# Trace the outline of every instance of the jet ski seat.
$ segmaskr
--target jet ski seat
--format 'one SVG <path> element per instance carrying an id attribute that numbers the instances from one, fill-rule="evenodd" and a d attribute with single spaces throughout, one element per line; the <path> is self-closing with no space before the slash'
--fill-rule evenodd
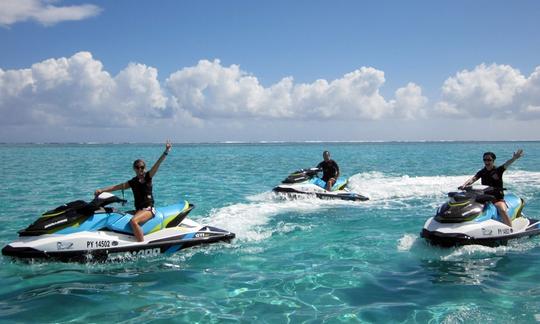
<path id="1" fill-rule="evenodd" d="M 348 179 L 346 179 L 338 178 L 336 182 L 331 189 L 331 191 L 341 190 L 347 185 L 348 181 Z M 316 177 L 311 180 L 312 183 L 324 189 L 326 188 L 326 182 L 320 178 Z"/>
<path id="2" fill-rule="evenodd" d="M 156 208 L 154 217 L 142 224 L 140 224 L 145 235 L 167 227 L 170 223 L 175 222 L 174 226 L 178 224 L 182 221 L 176 218 L 181 214 L 187 215 L 186 210 L 191 210 L 194 206 L 185 201 L 178 204 L 166 207 Z M 111 230 L 124 233 L 133 234 L 130 222 L 131 218 L 133 217 L 133 213 L 127 213 L 122 217 L 115 220 L 107 226 Z"/>

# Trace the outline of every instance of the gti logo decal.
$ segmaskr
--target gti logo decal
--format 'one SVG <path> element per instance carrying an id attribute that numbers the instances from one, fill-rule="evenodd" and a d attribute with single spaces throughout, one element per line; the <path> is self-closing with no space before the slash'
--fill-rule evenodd
<path id="1" fill-rule="evenodd" d="M 61 250 L 72 249 L 73 247 L 73 242 L 57 242 L 57 250 Z"/>
<path id="2" fill-rule="evenodd" d="M 492 235 L 493 231 L 494 230 L 490 229 L 482 228 L 482 233 L 483 235 L 488 236 Z"/>

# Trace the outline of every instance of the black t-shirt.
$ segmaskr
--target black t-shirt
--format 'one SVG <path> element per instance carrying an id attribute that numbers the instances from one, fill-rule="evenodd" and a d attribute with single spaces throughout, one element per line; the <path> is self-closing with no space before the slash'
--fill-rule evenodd
<path id="1" fill-rule="evenodd" d="M 329 159 L 331 160 L 320 162 L 317 167 L 322 168 L 323 172 L 323 177 L 321 178 L 325 181 L 328 181 L 329 179 L 334 177 L 338 174 L 339 170 L 338 164 L 333 160 Z"/>
<path id="2" fill-rule="evenodd" d="M 144 176 L 145 181 L 141 183 L 138 179 L 138 177 L 135 177 L 128 181 L 129 184 L 133 192 L 135 202 L 135 206 L 136 210 L 140 210 L 149 207 L 153 207 L 154 203 L 152 191 L 152 179 L 149 173 L 147 171 Z"/>
<path id="3" fill-rule="evenodd" d="M 497 200 L 504 199 L 503 184 L 503 174 L 506 170 L 504 165 L 488 170 L 484 167 L 484 168 L 477 172 L 476 177 L 481 179 L 481 184 L 495 188 L 487 193 L 493 195 Z"/>
<path id="4" fill-rule="evenodd" d="M 488 170 L 485 167 L 476 173 L 475 177 L 481 179 L 481 184 L 499 189 L 503 189 L 503 174 L 506 170 L 503 164 L 502 166 Z"/>

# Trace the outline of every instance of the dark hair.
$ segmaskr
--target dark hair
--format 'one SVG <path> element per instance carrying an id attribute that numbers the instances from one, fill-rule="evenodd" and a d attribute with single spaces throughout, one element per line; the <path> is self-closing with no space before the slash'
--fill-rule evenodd
<path id="1" fill-rule="evenodd" d="M 330 152 L 326 150 L 323 152 L 323 155 L 328 154 L 330 154 Z"/>
<path id="2" fill-rule="evenodd" d="M 496 159 L 496 155 L 492 152 L 486 152 L 483 154 L 483 158 L 487 156 L 489 156 L 494 160 Z"/>
<path id="3" fill-rule="evenodd" d="M 144 160 L 140 159 L 138 159 L 133 162 L 133 168 L 134 168 L 138 165 L 136 164 L 143 163 L 145 166 L 145 164 Z"/>

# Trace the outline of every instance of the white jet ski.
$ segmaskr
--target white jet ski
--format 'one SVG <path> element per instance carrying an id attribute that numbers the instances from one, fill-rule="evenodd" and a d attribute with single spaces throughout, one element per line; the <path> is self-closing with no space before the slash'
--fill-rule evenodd
<path id="1" fill-rule="evenodd" d="M 109 193 L 103 193 L 89 203 L 81 200 L 70 202 L 45 213 L 26 229 L 19 231 L 19 238 L 2 249 L 2 254 L 6 256 L 23 259 L 50 259 L 62 261 L 99 262 L 129 258 L 154 256 L 164 253 L 172 253 L 193 246 L 221 241 L 231 241 L 236 234 L 210 226 L 202 225 L 186 218 L 187 214 L 195 207 L 186 201 L 182 201 L 174 205 L 156 208 L 154 217 L 141 225 L 144 233 L 144 242 L 138 242 L 133 235 L 129 222 L 133 215 L 129 212 L 123 212 L 107 206 L 112 203 L 125 201 Z"/>
<path id="2" fill-rule="evenodd" d="M 436 215 L 427 220 L 420 235 L 430 243 L 446 247 L 451 246 L 471 244 L 477 244 L 491 246 L 505 245 L 509 240 L 524 237 L 534 236 L 540 234 L 540 221 L 533 219 L 529 219 L 523 215 L 524 200 L 512 193 L 506 193 L 504 198 L 508 207 L 508 214 L 512 222 L 512 227 L 505 225 L 501 220 L 496 207 L 493 203 L 494 196 L 489 194 L 494 188 L 484 186 L 467 187 L 462 191 L 448 193 L 449 200 L 438 209 Z"/>
<path id="3" fill-rule="evenodd" d="M 287 178 L 283 180 L 281 184 L 273 188 L 273 192 L 291 197 L 304 196 L 312 196 L 323 199 L 336 199 L 352 201 L 364 201 L 369 200 L 369 198 L 358 193 L 352 192 L 347 189 L 348 179 L 346 178 L 339 178 L 333 186 L 331 191 L 326 190 L 326 182 L 321 179 L 318 175 L 321 170 L 318 168 L 308 168 L 306 169 L 301 169 L 290 174 Z"/>

